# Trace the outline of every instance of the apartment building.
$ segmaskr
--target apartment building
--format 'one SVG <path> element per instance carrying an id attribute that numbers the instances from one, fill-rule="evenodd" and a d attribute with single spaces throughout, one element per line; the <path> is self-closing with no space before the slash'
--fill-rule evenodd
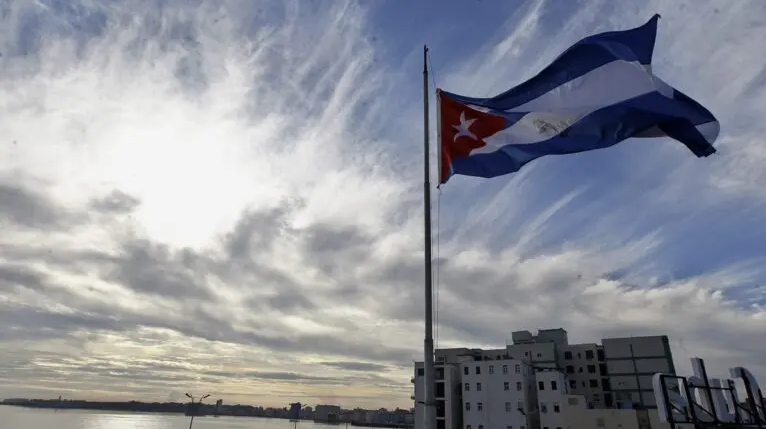
<path id="1" fill-rule="evenodd" d="M 655 373 L 675 374 L 675 371 L 668 336 L 642 336 L 644 337 L 612 338 L 602 340 L 606 366 L 605 382 L 604 391 L 607 399 L 612 398 L 614 402 L 614 408 L 656 408 L 656 402 L 652 386 L 652 378 Z M 607 408 L 613 407 L 607 400 Z"/>
<path id="2" fill-rule="evenodd" d="M 437 429 L 566 429 L 561 413 L 563 395 L 575 395 L 582 399 L 582 406 L 588 409 L 649 409 L 656 408 L 652 387 L 652 375 L 658 372 L 676 374 L 667 336 L 615 338 L 602 339 L 602 343 L 569 344 L 566 330 L 560 328 L 541 330 L 535 335 L 527 331 L 512 332 L 512 341 L 505 348 L 489 349 L 452 348 L 435 350 Z M 412 381 L 415 385 L 415 429 L 423 428 L 423 364 L 416 362 Z"/>
<path id="3" fill-rule="evenodd" d="M 456 358 L 454 362 L 446 363 L 435 363 L 435 384 L 436 418 L 437 429 L 463 429 L 463 414 L 462 389 L 460 360 L 468 360 L 472 358 Z M 423 403 L 425 399 L 424 386 L 424 366 L 423 362 L 416 362 L 415 367 L 415 374 L 412 380 L 414 384 L 414 394 L 412 398 L 415 402 L 415 409 L 414 427 L 420 429 L 424 428 L 424 407 Z"/>
<path id="4" fill-rule="evenodd" d="M 562 400 L 568 393 L 568 387 L 566 375 L 557 371 L 538 371 L 535 375 L 535 385 L 537 399 L 536 410 L 539 417 L 539 427 L 543 429 L 561 429 L 566 427 L 562 412 Z"/>
<path id="5" fill-rule="evenodd" d="M 529 417 L 529 404 L 534 403 L 534 373 L 519 360 L 510 359 L 464 362 L 459 365 L 462 384 L 462 399 L 463 407 L 462 412 L 463 428 L 468 429 L 484 429 L 505 428 L 526 429 L 530 426 Z"/>
<path id="6" fill-rule="evenodd" d="M 606 400 L 609 394 L 604 392 L 609 389 L 609 382 L 605 379 L 607 372 L 606 362 L 603 347 L 594 343 L 580 344 L 567 345 L 559 349 L 559 361 L 562 369 L 567 376 L 568 389 L 572 394 L 584 396 L 593 408 L 607 408 L 612 406 Z"/>

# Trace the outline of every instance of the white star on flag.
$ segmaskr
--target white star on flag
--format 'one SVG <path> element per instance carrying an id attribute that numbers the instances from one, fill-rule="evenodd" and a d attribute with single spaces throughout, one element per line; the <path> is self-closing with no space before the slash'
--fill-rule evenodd
<path id="1" fill-rule="evenodd" d="M 477 119 L 473 119 L 467 120 L 465 116 L 465 112 L 461 112 L 459 125 L 452 125 L 453 128 L 459 132 L 453 137 L 453 142 L 459 138 L 463 136 L 469 137 L 473 139 L 473 140 L 477 140 L 476 135 L 469 129 L 476 120 Z"/>

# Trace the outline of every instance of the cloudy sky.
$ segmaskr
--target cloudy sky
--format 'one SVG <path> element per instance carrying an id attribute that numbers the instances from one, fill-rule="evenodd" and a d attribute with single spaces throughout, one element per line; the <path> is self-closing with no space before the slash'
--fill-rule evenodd
<path id="1" fill-rule="evenodd" d="M 680 144 L 667 140 L 629 141 L 608 150 L 535 161 L 516 175 L 489 180 L 455 177 L 433 197 L 438 211 L 438 346 L 499 347 L 518 329 L 566 327 L 573 342 L 597 342 L 605 336 L 668 334 L 679 370 L 687 371 L 688 356 L 706 357 L 712 375 L 724 376 L 729 365 L 745 365 L 766 383 L 766 224 L 766 121 L 766 65 L 761 46 L 766 37 L 766 1 L 537 1 L 463 0 L 416 2 L 285 0 L 260 2 L 207 0 L 0 0 L 0 397 L 16 396 L 168 400 L 187 392 L 208 393 L 230 402 L 283 406 L 291 400 L 352 406 L 411 406 L 411 362 L 422 357 L 423 266 L 421 44 L 430 44 L 435 85 L 468 96 L 496 95 L 532 75 L 574 41 L 590 33 L 640 26 L 655 13 L 661 13 L 654 72 L 712 110 L 723 124 L 717 155 L 699 160 Z"/>

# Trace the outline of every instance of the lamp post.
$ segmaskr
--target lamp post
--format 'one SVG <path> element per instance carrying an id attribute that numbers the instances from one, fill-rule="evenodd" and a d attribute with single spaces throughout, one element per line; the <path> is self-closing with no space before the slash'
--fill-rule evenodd
<path id="1" fill-rule="evenodd" d="M 185 393 L 186 396 L 191 399 L 191 417 L 190 422 L 189 429 L 192 429 L 194 418 L 196 412 L 195 405 L 195 400 L 194 396 L 188 393 Z M 210 393 L 199 398 L 200 399 L 196 402 L 197 406 L 201 406 L 202 400 L 210 396 Z"/>

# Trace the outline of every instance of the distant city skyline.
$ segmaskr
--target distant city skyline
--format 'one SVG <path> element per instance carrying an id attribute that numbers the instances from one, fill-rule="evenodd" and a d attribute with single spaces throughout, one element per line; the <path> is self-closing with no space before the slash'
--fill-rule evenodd
<path id="1" fill-rule="evenodd" d="M 128 403 L 132 402 L 147 403 L 157 402 L 158 403 L 165 403 L 186 404 L 192 401 L 188 398 L 184 399 L 163 401 L 137 400 L 122 401 L 96 400 L 87 400 L 75 398 L 65 398 L 61 394 L 59 398 L 42 398 L 24 397 L 0 398 L 0 403 L 16 403 L 20 401 L 37 401 L 35 400 L 48 401 L 75 402 L 82 401 L 86 402 L 105 403 L 111 402 L 118 403 Z M 216 405 L 218 401 L 222 401 L 222 405 L 227 406 L 244 406 L 267 409 L 280 409 L 289 410 L 292 403 L 282 406 L 268 406 L 256 404 L 236 403 L 227 403 L 221 398 L 212 399 L 209 403 L 203 401 L 203 405 L 211 407 Z M 360 407 L 344 407 L 338 404 L 320 403 L 313 404 L 305 403 L 301 403 L 301 409 L 312 409 L 318 406 L 327 405 L 337 406 L 344 410 L 352 410 L 356 409 L 369 410 L 384 410 L 389 411 L 404 410 L 409 411 L 413 408 L 398 408 L 389 409 L 385 407 L 373 407 L 368 409 Z"/>
<path id="2" fill-rule="evenodd" d="M 411 409 L 402 409 L 388 410 L 384 408 L 366 409 L 358 408 L 348 409 L 337 405 L 321 404 L 303 406 L 299 403 L 293 403 L 288 407 L 266 407 L 249 404 L 225 404 L 221 398 L 210 404 L 202 404 L 195 398 L 194 403 L 191 398 L 185 402 L 161 402 L 131 401 L 123 402 L 91 401 L 52 399 L 53 400 L 18 398 L 8 398 L 0 401 L 0 406 L 17 407 L 28 409 L 115 411 L 125 413 L 151 414 L 162 413 L 182 413 L 186 415 L 205 416 L 261 417 L 296 420 L 307 420 L 317 422 L 338 422 L 353 423 L 358 426 L 373 426 L 385 424 L 389 427 L 411 427 L 414 422 L 414 415 Z M 294 413 L 293 406 L 300 406 Z"/>
<path id="3" fill-rule="evenodd" d="M 205 392 L 228 403 L 254 403 L 281 408 L 294 401 L 358 407 L 410 407 L 412 363 L 423 360 L 422 48 L 429 44 L 433 87 L 475 97 L 496 95 L 532 76 L 583 35 L 638 26 L 660 13 L 652 71 L 711 110 L 722 124 L 718 155 L 697 160 L 675 141 L 646 139 L 584 154 L 535 160 L 520 173 L 487 181 L 457 176 L 433 194 L 437 301 L 436 347 L 496 347 L 517 330 L 565 326 L 573 343 L 597 342 L 600 338 L 666 334 L 677 356 L 704 356 L 710 374 L 724 374 L 734 361 L 765 380 L 766 259 L 766 149 L 766 84 L 761 43 L 766 37 L 766 1 L 706 0 L 551 1 L 313 1 L 177 0 L 120 2 L 104 0 L 2 1 L 0 17 L 0 327 L 0 396 L 164 401 L 174 392 Z M 689 374 L 688 360 L 676 359 L 678 373 Z"/>

